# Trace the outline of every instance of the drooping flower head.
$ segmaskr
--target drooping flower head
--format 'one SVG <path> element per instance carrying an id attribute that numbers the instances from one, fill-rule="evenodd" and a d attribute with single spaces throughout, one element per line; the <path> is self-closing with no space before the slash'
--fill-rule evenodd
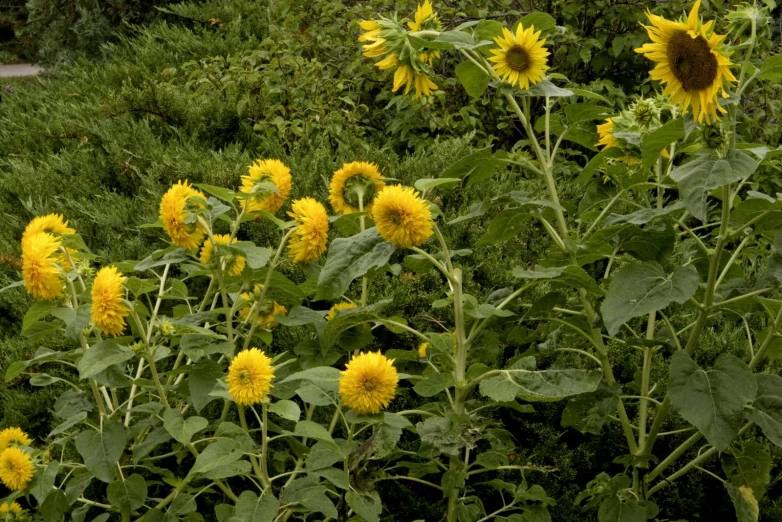
<path id="1" fill-rule="evenodd" d="M 250 216 L 257 218 L 262 217 L 262 211 L 273 213 L 280 209 L 289 195 L 292 187 L 292 176 L 289 168 L 279 160 L 273 159 L 269 160 L 256 160 L 248 169 L 248 174 L 242 177 L 242 185 L 239 191 L 252 196 L 241 200 L 242 207 L 246 207 Z M 272 185 L 276 190 L 271 190 Z"/>
<path id="2" fill-rule="evenodd" d="M 392 91 L 395 92 L 405 86 L 404 94 L 408 94 L 412 86 L 415 86 L 415 97 L 420 98 L 423 96 L 431 96 L 434 91 L 439 88 L 426 74 L 421 72 L 411 65 L 402 64 L 398 66 L 395 72 Z"/>
<path id="3" fill-rule="evenodd" d="M 503 28 L 503 36 L 494 39 L 500 49 L 491 49 L 493 56 L 488 59 L 494 63 L 493 68 L 502 80 L 526 90 L 531 86 L 543 80 L 545 71 L 550 68 L 547 64 L 548 50 L 544 46 L 546 39 L 540 39 L 541 30 L 536 32 L 533 25 L 525 29 L 519 22 L 515 34 L 507 28 Z"/>
<path id="4" fill-rule="evenodd" d="M 375 414 L 386 408 L 395 395 L 398 379 L 397 373 L 392 361 L 379 352 L 360 353 L 346 364 L 346 368 L 342 373 L 339 383 L 339 390 L 344 404 L 361 414 Z"/>
<path id="5" fill-rule="evenodd" d="M 610 148 L 619 148 L 620 144 L 614 135 L 615 124 L 612 118 L 607 118 L 604 124 L 597 125 L 597 129 L 600 139 L 597 144 L 597 146 L 603 149 Z"/>
<path id="6" fill-rule="evenodd" d="M 650 74 L 651 78 L 664 84 L 664 94 L 670 97 L 672 103 L 678 105 L 683 114 L 691 108 L 693 117 L 696 121 L 710 123 L 719 119 L 719 114 L 727 111 L 719 105 L 719 96 L 728 97 L 727 88 L 737 81 L 729 69 L 733 65 L 729 58 L 730 54 L 721 45 L 726 36 L 713 33 L 714 20 L 702 23 L 698 14 L 701 0 L 696 0 L 687 18 L 679 21 L 671 21 L 647 11 L 647 17 L 651 25 L 644 26 L 652 42 L 634 50 L 657 64 Z"/>
<path id="7" fill-rule="evenodd" d="M 287 311 L 286 307 L 272 300 L 265 298 L 263 303 L 259 303 L 263 285 L 255 285 L 254 290 L 252 294 L 246 292 L 241 294 L 240 297 L 249 304 L 240 309 L 239 316 L 245 321 L 249 319 L 251 312 L 255 316 L 255 320 L 261 328 L 270 329 L 280 325 L 274 318 L 278 315 L 284 315 Z"/>
<path id="8" fill-rule="evenodd" d="M 21 429 L 17 427 L 9 427 L 0 431 L 0 452 L 8 448 L 9 446 L 14 445 L 29 446 L 32 441 L 30 437 Z"/>
<path id="9" fill-rule="evenodd" d="M 256 348 L 252 348 L 240 352 L 236 355 L 229 366 L 227 380 L 230 395 L 237 404 L 247 406 L 262 402 L 272 387 L 272 381 L 274 377 L 274 369 L 271 364 L 271 359 L 260 350 Z"/>
<path id="10" fill-rule="evenodd" d="M 30 456 L 20 448 L 13 446 L 4 450 L 0 455 L 0 479 L 7 488 L 16 491 L 21 491 L 25 489 L 32 478 L 34 473 L 34 465 Z"/>
<path id="11" fill-rule="evenodd" d="M 438 15 L 434 10 L 431 0 L 425 0 L 422 4 L 418 4 L 413 20 L 407 23 L 410 30 L 414 32 L 425 30 L 433 30 L 440 31 L 442 28 Z M 421 61 L 431 64 L 440 57 L 439 51 L 435 51 L 424 52 L 419 55 Z"/>
<path id="12" fill-rule="evenodd" d="M 429 343 L 427 342 L 423 342 L 418 346 L 417 350 L 420 358 L 426 358 L 429 347 Z"/>
<path id="13" fill-rule="evenodd" d="M 59 297 L 63 294 L 64 278 L 58 264 L 60 260 L 59 250 L 61 243 L 60 239 L 47 232 L 39 232 L 26 240 L 22 254 L 24 284 L 29 294 L 37 299 L 46 300 L 51 300 Z"/>
<path id="14" fill-rule="evenodd" d="M 419 197 L 412 188 L 396 185 L 385 187 L 375 199 L 372 215 L 380 235 L 387 241 L 400 248 L 409 248 L 423 244 L 433 233 L 434 227 L 430 208 L 427 202 Z"/>
<path id="15" fill-rule="evenodd" d="M 288 214 L 297 224 L 296 229 L 291 236 L 288 242 L 288 256 L 297 263 L 308 263 L 316 261 L 326 249 L 329 224 L 327 211 L 321 203 L 310 197 L 306 197 L 293 202 L 292 209 Z"/>
<path id="16" fill-rule="evenodd" d="M 206 199 L 203 193 L 195 189 L 186 181 L 179 181 L 174 185 L 163 195 L 160 205 L 160 218 L 163 223 L 163 228 L 176 246 L 188 249 L 193 249 L 198 247 L 207 232 L 203 226 L 194 219 L 193 211 L 204 207 L 203 203 L 192 198 Z"/>
<path id="17" fill-rule="evenodd" d="M 131 313 L 124 301 L 124 289 L 123 285 L 126 279 L 114 266 L 108 266 L 100 269 L 95 277 L 91 293 L 92 300 L 91 307 L 91 317 L 94 324 L 107 335 L 118 336 L 124 331 L 126 325 L 125 318 Z"/>
<path id="18" fill-rule="evenodd" d="M 329 311 L 325 318 L 328 321 L 332 320 L 338 315 L 340 311 L 357 308 L 356 304 L 349 302 L 341 302 L 343 303 L 338 303 L 332 306 Z"/>
<path id="19" fill-rule="evenodd" d="M 360 211 L 359 201 L 363 201 L 363 210 L 370 213 L 374 197 L 386 186 L 378 169 L 375 164 L 366 162 L 353 162 L 343 164 L 342 168 L 334 172 L 329 189 L 329 200 L 335 212 L 342 214 L 356 213 Z"/>
<path id="20" fill-rule="evenodd" d="M 246 264 L 246 260 L 244 256 L 236 255 L 238 256 L 231 256 L 226 268 L 229 275 L 233 276 L 237 276 L 242 273 Z M 213 259 L 214 249 L 212 242 L 208 237 L 204 241 L 200 254 L 200 261 L 204 264 L 208 264 Z M 218 245 L 230 245 L 230 234 L 218 234 L 214 236 L 214 243 Z"/>
<path id="21" fill-rule="evenodd" d="M 16 502 L 4 502 L 0 504 L 0 521 L 15 520 L 22 520 L 23 510 L 20 504 Z"/>

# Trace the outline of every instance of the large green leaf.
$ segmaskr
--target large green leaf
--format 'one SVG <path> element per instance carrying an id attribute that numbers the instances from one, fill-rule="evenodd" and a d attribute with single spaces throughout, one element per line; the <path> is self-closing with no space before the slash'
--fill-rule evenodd
<path id="1" fill-rule="evenodd" d="M 147 487 L 146 482 L 142 476 L 138 474 L 134 474 L 124 479 L 117 480 L 108 485 L 107 491 L 107 496 L 110 503 L 118 508 L 122 511 L 132 512 L 144 505 L 147 495 Z"/>
<path id="2" fill-rule="evenodd" d="M 643 168 L 650 168 L 658 159 L 662 151 L 672 143 L 684 137 L 685 135 L 684 122 L 684 118 L 676 118 L 655 130 L 642 136 L 641 147 L 643 151 L 642 156 Z"/>
<path id="3" fill-rule="evenodd" d="M 127 361 L 135 356 L 135 352 L 131 349 L 127 347 L 119 345 L 111 341 L 102 341 L 95 344 L 88 349 L 86 354 L 82 357 L 77 366 L 80 373 L 80 379 L 85 379 L 93 377 L 99 373 L 113 365 Z"/>
<path id="4" fill-rule="evenodd" d="M 777 54 L 764 60 L 757 78 L 763 80 L 770 80 L 774 82 L 782 81 L 782 54 Z"/>
<path id="5" fill-rule="evenodd" d="M 207 473 L 217 468 L 229 465 L 241 459 L 243 454 L 232 441 L 224 440 L 219 440 L 208 446 L 199 454 L 191 471 L 193 473 Z"/>
<path id="6" fill-rule="evenodd" d="M 758 392 L 752 405 L 752 409 L 748 414 L 750 419 L 758 425 L 769 440 L 777 446 L 782 447 L 782 377 L 777 375 L 759 374 L 756 377 L 758 385 Z"/>
<path id="7" fill-rule="evenodd" d="M 698 428 L 707 440 L 720 451 L 724 451 L 736 437 L 743 420 L 745 406 L 754 400 L 758 389 L 758 385 L 755 376 L 745 363 L 733 355 L 723 354 L 718 358 L 713 368 L 709 370 L 702 369 L 684 351 L 678 351 L 673 356 L 670 366 L 669 396 L 674 407 L 683 418 Z"/>
<path id="8" fill-rule="evenodd" d="M 234 516 L 229 519 L 228 522 L 272 522 L 277 514 L 279 507 L 279 501 L 271 494 L 266 494 L 259 497 L 252 491 L 247 490 L 241 493 L 235 507 Z"/>
<path id="9" fill-rule="evenodd" d="M 122 425 L 115 421 L 111 420 L 103 423 L 102 431 L 88 430 L 81 433 L 75 440 L 76 449 L 82 457 L 87 468 L 95 477 L 104 482 L 109 483 L 114 479 L 118 461 L 124 450 L 127 439 L 127 435 Z"/>
<path id="10" fill-rule="evenodd" d="M 376 227 L 372 228 L 348 238 L 339 238 L 333 241 L 329 247 L 326 263 L 320 272 L 315 300 L 336 299 L 342 296 L 353 280 L 366 274 L 370 269 L 387 264 L 396 247 L 385 241 L 378 233 Z"/>
<path id="11" fill-rule="evenodd" d="M 350 508 L 366 522 L 379 522 L 382 509 L 382 504 L 379 494 L 375 492 L 364 494 L 352 491 L 346 494 L 345 498 Z"/>
<path id="12" fill-rule="evenodd" d="M 492 376 L 484 378 L 480 383 L 480 391 L 482 395 L 487 396 L 498 402 L 508 402 L 518 398 L 528 401 L 555 401 L 571 396 L 595 391 L 601 379 L 601 373 L 596 371 L 589 371 L 578 369 L 561 369 L 537 370 L 535 357 L 530 356 L 521 358 L 505 369 L 492 372 Z"/>
<path id="13" fill-rule="evenodd" d="M 561 423 L 562 427 L 572 427 L 582 433 L 589 433 L 600 435 L 604 426 L 610 415 L 615 414 L 619 397 L 616 391 L 606 386 L 602 386 L 594 392 L 577 396 L 569 401 L 562 414 Z"/>
<path id="14" fill-rule="evenodd" d="M 548 267 L 535 266 L 534 270 L 529 270 L 522 267 L 517 267 L 513 269 L 513 275 L 518 278 L 535 280 L 537 279 L 557 282 L 578 288 L 582 288 L 593 294 L 600 296 L 606 294 L 595 281 L 582 267 L 572 266 Z"/>
<path id="15" fill-rule="evenodd" d="M 737 517 L 737 522 L 758 522 L 759 516 L 759 507 L 757 499 L 753 495 L 752 489 L 746 486 L 737 487 L 729 482 L 725 482 L 724 484 L 729 496 L 733 502 Z"/>
<path id="16" fill-rule="evenodd" d="M 455 70 L 457 77 L 469 95 L 474 98 L 480 98 L 488 86 L 490 79 L 484 71 L 474 63 L 470 61 L 465 61 L 456 66 Z"/>
<path id="17" fill-rule="evenodd" d="M 339 515 L 334 505 L 326 494 L 327 488 L 319 483 L 313 478 L 309 478 L 299 479 L 289 484 L 282 490 L 281 501 L 285 504 L 297 504 L 313 512 L 318 512 L 337 520 Z"/>
<path id="18" fill-rule="evenodd" d="M 163 419 L 164 427 L 174 439 L 183 444 L 188 444 L 194 434 L 206 428 L 209 424 L 208 420 L 202 417 L 194 416 L 185 419 L 180 411 L 175 408 L 168 408 L 163 415 Z"/>
<path id="19" fill-rule="evenodd" d="M 671 178 L 678 183 L 682 198 L 688 211 L 699 220 L 705 221 L 708 204 L 707 200 L 711 191 L 750 176 L 757 168 L 758 162 L 749 155 L 741 151 L 733 150 L 721 159 L 714 153 L 701 156 L 690 162 L 674 168 L 671 174 Z"/>
<path id="20" fill-rule="evenodd" d="M 698 288 L 699 279 L 697 269 L 692 266 L 679 266 L 668 276 L 657 262 L 643 262 L 629 265 L 618 271 L 614 276 L 606 297 L 601 307 L 604 322 L 610 335 L 616 335 L 622 325 L 630 319 L 663 309 L 673 302 L 682 304 L 694 295 Z"/>
<path id="21" fill-rule="evenodd" d="M 646 522 L 648 518 L 647 513 L 649 509 L 649 502 L 636 500 L 621 500 L 616 496 L 612 496 L 603 501 L 600 505 L 598 512 L 598 522 Z"/>
<path id="22" fill-rule="evenodd" d="M 188 382 L 191 401 L 196 410 L 200 412 L 209 402 L 218 398 L 210 394 L 218 380 L 225 374 L 221 366 L 211 359 L 205 358 L 193 366 L 188 375 Z"/>

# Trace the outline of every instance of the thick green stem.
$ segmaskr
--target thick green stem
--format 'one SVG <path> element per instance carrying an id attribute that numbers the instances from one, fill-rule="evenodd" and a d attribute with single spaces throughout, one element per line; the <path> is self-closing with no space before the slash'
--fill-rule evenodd
<path id="1" fill-rule="evenodd" d="M 638 424 L 639 428 L 638 441 L 638 447 L 643 448 L 646 440 L 647 418 L 649 401 L 646 400 L 649 396 L 651 365 L 652 367 L 652 348 L 647 346 L 644 350 L 643 367 L 642 365 L 641 395 L 642 399 L 639 404 L 639 417 Z M 647 326 L 646 339 L 650 340 L 654 338 L 654 334 L 656 318 L 656 312 L 650 312 Z"/>
<path id="2" fill-rule="evenodd" d="M 250 455 L 250 459 L 253 470 L 256 476 L 261 482 L 266 488 L 267 486 L 263 477 L 264 476 L 260 465 L 255 455 Z M 241 405 L 238 405 L 238 413 L 241 427 L 250 435 L 250 431 L 246 419 L 245 411 L 245 407 Z"/>
<path id="3" fill-rule="evenodd" d="M 261 448 L 261 455 L 260 460 L 262 476 L 262 483 L 268 489 L 271 485 L 268 470 L 268 404 L 265 399 L 262 405 Z"/>

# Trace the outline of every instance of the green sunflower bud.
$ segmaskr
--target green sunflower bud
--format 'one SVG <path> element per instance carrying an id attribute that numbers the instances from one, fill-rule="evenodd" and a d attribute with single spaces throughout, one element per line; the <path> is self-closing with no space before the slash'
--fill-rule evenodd
<path id="1" fill-rule="evenodd" d="M 701 134 L 700 136 L 703 146 L 711 150 L 718 151 L 723 151 L 728 141 L 726 132 L 718 122 L 717 124 L 705 125 L 701 126 Z"/>

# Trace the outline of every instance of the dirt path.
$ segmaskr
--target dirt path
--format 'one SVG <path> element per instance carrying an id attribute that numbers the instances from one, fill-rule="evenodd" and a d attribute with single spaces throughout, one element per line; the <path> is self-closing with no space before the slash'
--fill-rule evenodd
<path id="1" fill-rule="evenodd" d="M 0 78 L 5 77 L 13 77 L 34 76 L 39 74 L 42 70 L 40 67 L 28 64 L 12 64 L 8 65 L 0 65 Z"/>

